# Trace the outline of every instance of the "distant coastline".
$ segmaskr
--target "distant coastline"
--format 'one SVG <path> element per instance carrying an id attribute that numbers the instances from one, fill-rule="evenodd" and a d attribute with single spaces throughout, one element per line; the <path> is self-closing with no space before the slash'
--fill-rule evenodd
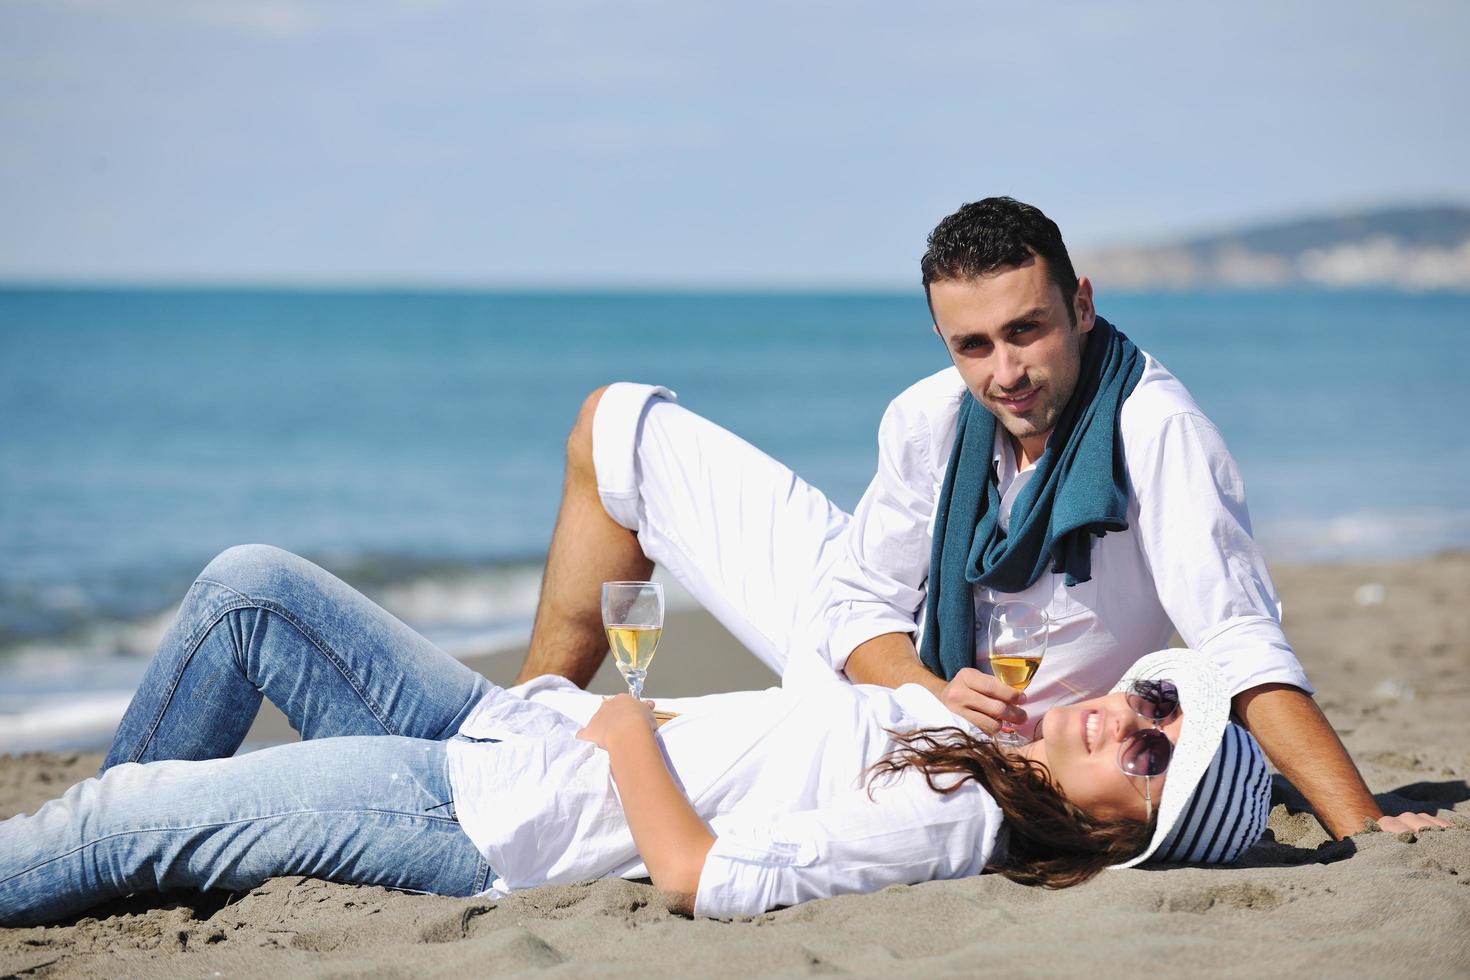
<path id="1" fill-rule="evenodd" d="M 1075 268 L 1110 293 L 1253 291 L 1307 291 L 1470 292 L 1470 205 L 1448 203 L 1423 206 L 1391 206 L 1252 223 L 1232 228 L 1150 242 L 1119 243 L 1072 250 Z M 436 297 L 581 300 L 585 301 L 722 299 L 841 300 L 923 298 L 916 276 L 912 280 L 870 276 L 803 282 L 721 280 L 687 281 L 402 279 L 384 278 L 325 280 L 256 277 L 203 279 L 13 276 L 0 271 L 0 294 L 43 298 L 57 294 L 100 295 L 162 294 L 259 297 L 325 296 L 403 298 Z"/>
<path id="2" fill-rule="evenodd" d="M 1161 243 L 1105 247 L 1078 253 L 1076 267 L 1104 288 L 1130 290 L 1174 290 L 1279 288 L 1447 290 L 1470 290 L 1470 207 L 1449 204 L 1417 207 L 1390 207 L 1258 224 Z"/>

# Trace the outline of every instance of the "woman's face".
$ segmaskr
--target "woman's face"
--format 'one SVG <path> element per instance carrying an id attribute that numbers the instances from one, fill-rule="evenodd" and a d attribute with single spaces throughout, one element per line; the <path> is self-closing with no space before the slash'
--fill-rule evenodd
<path id="1" fill-rule="evenodd" d="M 1022 754 L 1046 765 L 1053 779 L 1068 800 L 1092 816 L 1102 820 L 1131 819 L 1143 822 L 1147 817 L 1145 777 L 1127 775 L 1119 766 L 1119 746 L 1130 733 L 1153 727 L 1152 722 L 1135 714 L 1122 692 L 1075 704 L 1052 708 L 1045 717 L 1042 727 L 1045 736 L 1019 750 Z M 1176 743 L 1182 726 L 1184 710 L 1182 706 L 1161 726 L 1171 743 Z M 1156 812 L 1168 773 L 1147 779 L 1147 789 Z"/>

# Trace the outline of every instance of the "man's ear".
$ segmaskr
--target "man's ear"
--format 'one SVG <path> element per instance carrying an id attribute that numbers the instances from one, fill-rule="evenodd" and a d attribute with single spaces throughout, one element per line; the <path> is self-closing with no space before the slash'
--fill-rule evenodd
<path id="1" fill-rule="evenodd" d="M 1077 289 L 1073 303 L 1074 314 L 1079 333 L 1088 333 L 1093 327 L 1095 322 L 1096 314 L 1093 298 L 1093 292 L 1090 280 L 1085 277 L 1079 277 Z"/>

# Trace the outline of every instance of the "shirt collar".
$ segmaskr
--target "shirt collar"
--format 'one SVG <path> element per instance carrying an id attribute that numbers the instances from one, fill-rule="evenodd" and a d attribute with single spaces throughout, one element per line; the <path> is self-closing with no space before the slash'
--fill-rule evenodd
<path id="1" fill-rule="evenodd" d="M 997 423 L 992 456 L 992 460 L 998 488 L 1003 492 L 1017 474 L 1017 462 L 1007 433 L 1003 426 Z"/>
<path id="2" fill-rule="evenodd" d="M 997 420 L 992 456 L 992 462 L 996 472 L 999 487 L 1005 488 L 1013 478 L 1036 468 L 1035 460 L 1023 471 L 1019 469 L 1018 461 L 1013 444 L 1007 431 Z"/>

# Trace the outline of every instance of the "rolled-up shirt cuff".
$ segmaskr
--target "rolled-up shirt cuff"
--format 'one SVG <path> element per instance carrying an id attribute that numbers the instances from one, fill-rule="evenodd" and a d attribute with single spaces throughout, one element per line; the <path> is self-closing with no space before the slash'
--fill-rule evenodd
<path id="1" fill-rule="evenodd" d="M 826 643 L 826 655 L 834 670 L 841 672 L 854 649 L 871 638 L 890 633 L 915 633 L 917 628 L 912 617 L 886 604 L 844 601 L 829 609 L 827 619 L 829 626 Z"/>
<path id="2" fill-rule="evenodd" d="M 759 844 L 743 840 L 737 835 L 721 834 L 706 856 L 695 896 L 694 915 L 714 918 L 758 915 L 771 907 L 771 877 L 774 868 L 802 864 L 811 858 L 800 845 L 776 842 Z"/>
<path id="3" fill-rule="evenodd" d="M 1278 622 L 1272 618 L 1251 616 L 1228 620 L 1195 647 L 1206 655 L 1223 673 L 1231 696 L 1264 684 L 1283 684 L 1297 687 L 1309 695 L 1316 693 L 1286 639 Z"/>

